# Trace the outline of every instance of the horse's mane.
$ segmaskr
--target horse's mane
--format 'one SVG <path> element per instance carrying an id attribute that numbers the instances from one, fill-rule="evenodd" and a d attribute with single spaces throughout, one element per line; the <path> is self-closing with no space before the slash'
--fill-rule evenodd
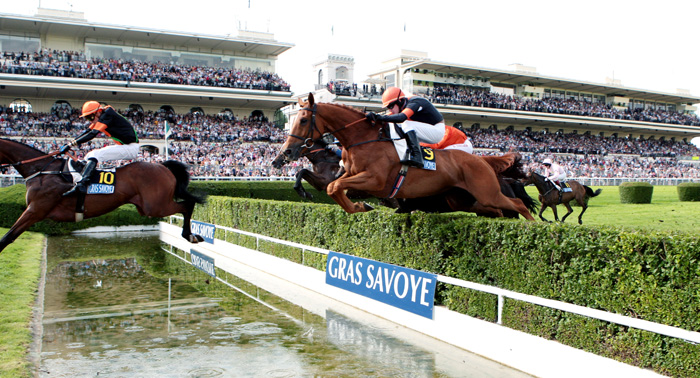
<path id="1" fill-rule="evenodd" d="M 0 140 L 2 140 L 14 143 L 24 147 L 28 149 L 30 149 L 42 154 L 45 154 L 45 152 L 21 142 L 12 139 L 6 138 L 0 138 Z"/>
<path id="2" fill-rule="evenodd" d="M 343 104 L 329 103 L 323 103 L 321 104 L 329 105 L 340 108 L 346 109 L 356 113 L 361 116 L 365 117 L 365 113 L 361 110 L 351 106 Z"/>

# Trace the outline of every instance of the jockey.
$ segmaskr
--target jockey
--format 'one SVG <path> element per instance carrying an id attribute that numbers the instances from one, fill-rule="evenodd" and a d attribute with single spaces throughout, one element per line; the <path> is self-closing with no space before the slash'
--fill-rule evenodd
<path id="1" fill-rule="evenodd" d="M 553 163 L 552 159 L 547 158 L 543 160 L 542 164 L 545 168 L 544 175 L 546 179 L 553 183 L 557 190 L 561 190 L 561 181 L 565 181 L 567 177 L 565 169 L 559 164 Z"/>
<path id="2" fill-rule="evenodd" d="M 401 164 L 419 167 L 423 167 L 423 160 L 419 142 L 432 144 L 440 142 L 445 134 L 445 126 L 443 117 L 435 107 L 427 99 L 417 96 L 407 97 L 399 87 L 390 87 L 382 94 L 382 105 L 389 110 L 390 115 L 377 115 L 371 112 L 367 114 L 368 119 L 399 124 L 405 135 L 409 151 L 409 160 L 401 160 Z"/>
<path id="3" fill-rule="evenodd" d="M 112 138 L 117 144 L 90 151 L 85 157 L 87 162 L 81 174 L 82 179 L 72 188 L 62 196 L 72 195 L 77 192 L 86 193 L 90 178 L 98 163 L 102 161 L 131 160 L 137 158 L 139 150 L 138 138 L 136 132 L 130 122 L 110 106 L 102 106 L 96 101 L 89 101 L 84 103 L 81 116 L 92 122 L 87 130 L 68 144 L 61 147 L 59 153 L 65 153 L 73 147 L 78 146 L 93 139 L 101 132 Z"/>
<path id="4" fill-rule="evenodd" d="M 471 153 L 473 152 L 473 146 L 467 135 L 465 132 L 457 128 L 450 126 L 445 126 L 445 134 L 441 141 L 437 143 L 433 144 L 421 143 L 420 145 L 424 147 L 428 147 L 434 149 L 445 149 L 451 146 L 458 149 Z"/>

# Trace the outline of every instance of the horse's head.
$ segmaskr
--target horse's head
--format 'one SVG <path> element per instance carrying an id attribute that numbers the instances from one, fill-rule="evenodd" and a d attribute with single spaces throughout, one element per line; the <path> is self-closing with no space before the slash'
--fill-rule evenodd
<path id="1" fill-rule="evenodd" d="M 371 132 L 375 133 L 374 129 L 353 127 L 362 122 L 370 124 L 365 117 L 364 113 L 356 109 L 346 106 L 334 104 L 326 104 L 316 103 L 313 94 L 310 93 L 306 101 L 299 100 L 300 109 L 293 123 L 288 137 L 282 147 L 280 155 L 275 160 L 275 167 L 281 167 L 285 162 L 298 160 L 304 151 L 312 148 L 315 142 L 322 140 L 325 135 L 335 136 L 347 149 L 358 139 L 367 139 L 362 133 Z"/>
<path id="2" fill-rule="evenodd" d="M 302 149 L 307 149 L 312 147 L 314 143 L 314 139 L 322 137 L 323 132 L 316 124 L 317 106 L 313 94 L 310 93 L 306 102 L 299 98 L 300 109 L 292 125 L 289 135 L 286 140 L 281 149 L 281 153 L 276 157 L 272 164 L 274 168 L 279 168 L 287 162 L 298 160 L 302 153 Z"/>

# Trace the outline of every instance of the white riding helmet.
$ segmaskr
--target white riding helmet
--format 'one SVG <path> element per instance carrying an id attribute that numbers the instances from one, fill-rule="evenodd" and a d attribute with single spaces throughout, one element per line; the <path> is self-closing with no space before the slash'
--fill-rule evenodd
<path id="1" fill-rule="evenodd" d="M 552 165 L 552 160 L 548 158 L 547 158 L 543 160 L 542 164 L 545 165 L 547 164 Z"/>

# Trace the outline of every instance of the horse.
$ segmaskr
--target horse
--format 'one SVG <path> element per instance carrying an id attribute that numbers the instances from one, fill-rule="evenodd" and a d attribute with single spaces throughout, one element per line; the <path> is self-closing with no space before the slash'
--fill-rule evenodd
<path id="1" fill-rule="evenodd" d="M 343 173 L 340 163 L 341 159 L 336 152 L 331 150 L 323 139 L 313 141 L 311 146 L 300 154 L 311 162 L 313 171 L 304 168 L 297 172 L 294 188 L 301 198 L 312 200 L 314 196 L 305 190 L 301 180 L 305 180 L 316 189 L 325 192 L 328 185 Z M 416 210 L 433 213 L 441 213 L 457 211 L 473 212 L 480 216 L 493 217 L 493 213 L 487 209 L 482 209 L 471 194 L 459 188 L 454 188 L 445 193 L 427 197 L 408 199 L 382 199 L 381 203 L 388 207 L 396 209 L 396 213 L 406 213 Z M 517 179 L 525 178 L 525 174 L 521 171 L 522 165 L 519 158 L 514 166 L 505 173 L 508 177 L 498 174 L 498 178 L 502 193 L 511 198 L 520 198 L 528 209 L 533 213 L 538 210 L 537 202 L 526 192 L 523 184 Z M 519 218 L 519 213 L 505 210 L 502 215 L 507 218 Z M 354 200 L 368 197 L 356 192 L 349 192 L 348 197 Z M 284 159 L 280 153 L 273 165 L 278 163 L 277 159 Z M 455 205 L 455 209 L 449 206 L 451 202 Z M 491 161 L 490 157 L 481 157 Z"/>
<path id="2" fill-rule="evenodd" d="M 521 200 L 509 198 L 501 193 L 495 169 L 483 159 L 459 150 L 434 150 L 436 169 L 432 171 L 407 167 L 407 174 L 401 178 L 398 173 L 403 169 L 391 139 L 382 136 L 383 124 L 370 121 L 361 110 L 338 104 L 316 103 L 312 93 L 306 101 L 299 99 L 300 110 L 292 126 L 290 133 L 281 149 L 282 158 L 276 159 L 275 168 L 289 161 L 298 160 L 304 147 L 310 147 L 316 139 L 327 133 L 334 135 L 344 147 L 343 158 L 345 173 L 327 186 L 327 193 L 348 213 L 371 211 L 373 207 L 363 202 L 353 203 L 344 192 L 350 189 L 360 190 L 378 198 L 418 198 L 443 193 L 454 187 L 466 190 L 483 206 L 502 216 L 502 210 L 516 211 L 528 220 L 535 220 Z M 501 166 L 512 166 L 513 156 L 502 158 Z"/>
<path id="3" fill-rule="evenodd" d="M 109 212 L 125 204 L 134 204 L 141 215 L 152 217 L 164 217 L 180 212 L 184 218 L 182 237 L 194 244 L 205 240 L 199 235 L 193 234 L 190 230 L 190 221 L 195 204 L 205 203 L 203 197 L 188 192 L 189 176 L 186 164 L 171 160 L 161 163 L 136 162 L 115 169 L 113 176 L 114 190 L 113 194 L 88 194 L 84 196 L 84 216 L 78 215 L 76 211 L 78 196 L 62 196 L 73 184 L 65 176 L 63 169 L 66 163 L 66 158 L 57 158 L 58 152 L 46 153 L 22 143 L 7 139 L 0 139 L 0 167 L 13 166 L 25 180 L 27 208 L 0 241 L 0 252 L 31 226 L 45 218 L 60 222 L 70 222 L 99 216 Z M 183 201 L 176 202 L 175 197 Z"/>
<path id="4" fill-rule="evenodd" d="M 578 217 L 578 223 L 582 225 L 582 217 L 588 206 L 588 199 L 599 195 L 603 191 L 600 188 L 594 191 L 589 187 L 574 180 L 567 181 L 572 190 L 571 192 L 566 192 L 560 193 L 553 183 L 541 175 L 531 171 L 523 182 L 524 185 L 534 184 L 539 193 L 539 200 L 542 204 L 538 215 L 542 221 L 548 221 L 541 215 L 547 207 L 551 207 L 556 221 L 559 221 L 556 206 L 561 203 L 566 207 L 568 212 L 561 220 L 562 224 L 573 211 L 569 203 L 570 201 L 575 200 L 583 208 Z"/>

